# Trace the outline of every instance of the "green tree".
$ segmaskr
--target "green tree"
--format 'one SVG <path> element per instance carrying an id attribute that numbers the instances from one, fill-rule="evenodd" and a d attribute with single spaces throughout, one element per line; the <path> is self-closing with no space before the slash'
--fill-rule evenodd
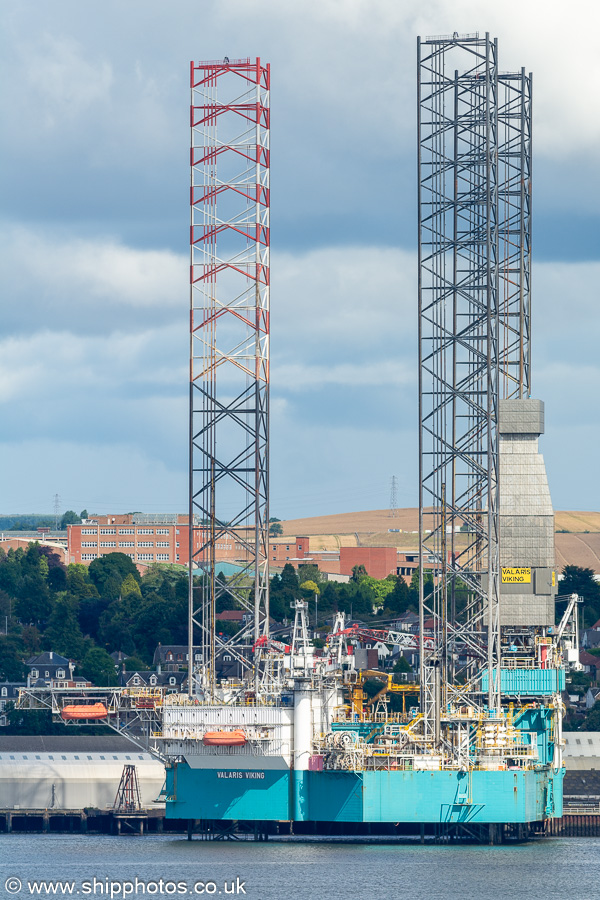
<path id="1" fill-rule="evenodd" d="M 64 591 L 66 591 L 68 585 L 66 569 L 63 567 L 56 567 L 50 568 L 48 575 L 47 582 L 48 586 L 52 592 L 57 593 Z"/>
<path id="2" fill-rule="evenodd" d="M 277 522 L 273 522 L 269 527 L 269 535 L 273 537 L 283 535 L 283 530 L 282 525 Z"/>
<path id="3" fill-rule="evenodd" d="M 44 555 L 40 555 L 38 561 L 39 572 L 42 578 L 47 582 L 49 571 L 49 565 L 47 557 Z"/>
<path id="4" fill-rule="evenodd" d="M 322 594 L 319 606 L 322 614 L 326 615 L 328 611 L 337 611 L 344 612 L 352 618 L 366 618 L 372 616 L 373 593 L 368 585 L 362 585 L 353 581 L 339 584 L 328 582 L 322 587 Z"/>
<path id="5" fill-rule="evenodd" d="M 66 725 L 61 722 L 53 722 L 51 710 L 30 710 L 16 709 L 13 702 L 8 702 L 6 709 L 8 724 L 3 730 L 7 735 L 65 735 L 72 736 L 81 734 L 86 736 L 97 735 L 107 735 L 113 732 L 106 726 L 68 726 L 68 731 Z"/>
<path id="6" fill-rule="evenodd" d="M 273 576 L 270 583 L 271 594 L 270 597 L 270 614 L 277 621 L 283 621 L 284 618 L 289 618 L 291 614 L 290 604 L 300 596 L 298 577 L 295 569 L 290 563 L 286 563 L 281 573 Z"/>
<path id="7" fill-rule="evenodd" d="M 315 582 L 318 586 L 324 581 L 323 576 L 317 565 L 308 563 L 298 565 L 298 578 L 300 582 L 309 580 Z"/>
<path id="8" fill-rule="evenodd" d="M 78 661 L 82 659 L 86 649 L 84 640 L 78 620 L 78 601 L 68 593 L 58 594 L 44 637 L 44 645 L 47 650 L 53 650 L 71 659 Z"/>
<path id="9" fill-rule="evenodd" d="M 143 671 L 147 670 L 147 664 L 142 660 L 138 657 L 134 656 L 130 656 L 125 661 L 125 670 L 128 672 Z"/>
<path id="10" fill-rule="evenodd" d="M 117 600 L 121 595 L 121 588 L 122 582 L 117 573 L 111 573 L 101 586 L 100 590 L 102 598 L 109 601 Z"/>
<path id="11" fill-rule="evenodd" d="M 417 568 L 413 571 L 409 591 L 410 603 L 414 609 L 418 609 L 419 599 L 420 573 L 419 568 Z M 425 570 L 423 589 L 425 598 L 433 592 L 433 575 L 431 570 Z"/>
<path id="12" fill-rule="evenodd" d="M 38 654 L 41 650 L 42 644 L 40 631 L 34 626 L 24 626 L 21 630 L 20 637 L 20 641 L 24 649 L 26 658 Z"/>
<path id="13" fill-rule="evenodd" d="M 150 663 L 153 657 L 154 651 L 158 643 L 165 644 L 174 643 L 171 628 L 171 604 L 163 598 L 160 594 L 154 593 L 145 598 L 140 606 L 131 594 L 128 599 L 130 607 L 134 606 L 134 619 L 132 630 L 136 652 L 145 660 Z"/>
<path id="14" fill-rule="evenodd" d="M 412 672 L 412 668 L 408 661 L 404 656 L 400 656 L 396 662 L 394 663 L 393 670 L 394 673 L 405 673 Z"/>
<path id="15" fill-rule="evenodd" d="M 314 622 L 315 628 L 318 623 L 317 619 L 318 611 L 318 599 L 320 592 L 318 585 L 312 580 L 302 582 L 299 586 L 300 592 L 308 602 L 309 610 L 309 622 L 313 623 L 312 614 L 312 603 L 314 606 L 315 617 Z"/>
<path id="16" fill-rule="evenodd" d="M 10 635 L 8 636 L 0 636 L 0 681 L 25 681 L 26 671 L 23 661 L 23 657 L 22 648 L 19 641 Z"/>
<path id="17" fill-rule="evenodd" d="M 385 607 L 393 614 L 401 615 L 409 610 L 412 606 L 412 598 L 407 584 L 401 576 L 397 576 L 392 591 L 385 597 Z"/>
<path id="18" fill-rule="evenodd" d="M 117 679 L 114 662 L 108 653 L 104 649 L 97 647 L 93 647 L 87 651 L 80 667 L 80 673 L 96 686 L 111 686 L 117 684 Z"/>
<path id="19" fill-rule="evenodd" d="M 308 598 L 313 599 L 315 595 L 319 596 L 320 592 L 318 585 L 312 580 L 307 580 L 309 581 L 304 581 L 299 585 L 300 589 Z"/>
<path id="20" fill-rule="evenodd" d="M 600 702 L 596 701 L 586 716 L 579 729 L 583 731 L 600 731 Z"/>
<path id="21" fill-rule="evenodd" d="M 88 568 L 89 576 L 102 596 L 106 595 L 104 588 L 106 583 L 110 578 L 113 582 L 118 581 L 119 589 L 122 583 L 129 574 L 132 574 L 135 579 L 140 582 L 141 578 L 137 569 L 130 557 L 123 553 L 115 552 L 106 555 L 96 559 L 91 562 Z"/>
<path id="22" fill-rule="evenodd" d="M 276 621 L 281 622 L 285 619 L 290 617 L 291 612 L 290 605 L 294 599 L 294 593 L 288 589 L 284 589 L 274 592 L 270 596 L 270 616 Z"/>
<path id="23" fill-rule="evenodd" d="M 71 564 L 67 566 L 67 586 L 70 593 L 77 597 L 80 601 L 85 598 L 91 597 L 98 598 L 99 594 L 98 590 L 91 580 L 87 567 L 82 564 Z"/>
<path id="24" fill-rule="evenodd" d="M 366 568 L 363 564 L 359 564 L 352 567 L 352 574 L 351 578 L 353 582 L 358 583 L 360 579 L 368 574 Z"/>
<path id="25" fill-rule="evenodd" d="M 87 509 L 83 509 L 80 514 L 80 518 L 81 520 L 88 519 L 88 513 Z"/>
<path id="26" fill-rule="evenodd" d="M 240 629 L 241 623 L 233 621 L 223 620 L 216 619 L 215 628 L 217 634 L 225 635 L 231 637 L 235 635 Z"/>
<path id="27" fill-rule="evenodd" d="M 79 601 L 79 622 L 82 633 L 92 638 L 95 642 L 99 642 L 99 626 L 101 617 L 107 609 L 110 601 L 106 599 L 98 597 L 85 597 Z"/>
<path id="28" fill-rule="evenodd" d="M 282 588 L 287 588 L 295 593 L 293 594 L 297 597 L 298 593 L 299 585 L 297 573 L 294 567 L 290 563 L 286 563 L 280 575 L 280 583 Z"/>
<path id="29" fill-rule="evenodd" d="M 387 579 L 379 580 L 367 575 L 360 578 L 359 584 L 361 588 L 368 588 L 370 591 L 369 597 L 375 607 L 383 607 L 387 597 L 393 592 L 395 586 L 393 582 Z"/>
<path id="30" fill-rule="evenodd" d="M 23 580 L 15 606 L 15 613 L 24 624 L 30 624 L 45 625 L 52 611 L 52 600 L 45 580 L 39 575 L 27 575 Z"/>
<path id="31" fill-rule="evenodd" d="M 572 565 L 568 565 L 563 570 L 563 578 L 560 584 L 560 595 L 567 595 L 577 593 L 583 600 L 583 611 L 584 627 L 591 627 L 600 617 L 600 584 L 595 581 L 595 574 L 592 569 Z M 560 613 L 565 609 L 561 606 Z"/>
<path id="32" fill-rule="evenodd" d="M 3 550 L 0 559 L 0 589 L 4 590 L 10 596 L 14 598 L 18 597 L 23 578 L 22 569 L 22 560 L 25 553 L 20 547 L 18 551 L 11 549 L 5 554 Z"/>
<path id="33" fill-rule="evenodd" d="M 0 588 L 0 630 L 6 630 L 6 625 L 10 630 L 10 620 L 12 616 L 13 599 L 7 592 Z"/>
<path id="34" fill-rule="evenodd" d="M 50 572 L 54 568 L 65 569 L 62 556 L 50 547 L 45 545 L 39 545 L 39 554 L 46 558 Z"/>
<path id="35" fill-rule="evenodd" d="M 9 702 L 6 707 L 6 714 L 7 720 L 6 733 L 14 735 L 22 734 L 29 735 L 46 735 L 55 733 L 55 729 L 50 710 L 26 710 L 16 709 L 13 702 Z"/>
<path id="36" fill-rule="evenodd" d="M 72 510 L 67 510 L 63 515 L 60 522 L 60 526 L 61 530 L 66 530 L 67 526 L 75 524 L 80 524 L 81 518 Z"/>
<path id="37" fill-rule="evenodd" d="M 19 549 L 12 556 L 10 550 L 7 556 L 7 565 L 12 566 L 16 590 L 12 595 L 16 597 L 16 601 L 14 609 L 15 615 L 25 624 L 45 624 L 52 610 L 53 600 L 50 594 L 47 582 L 49 567 L 48 557 L 38 543 L 32 541 L 25 551 Z M 8 592 L 13 593 L 9 587 L 4 587 Z M 0 583 L 0 588 L 5 586 Z"/>
<path id="38" fill-rule="evenodd" d="M 131 596 L 141 599 L 142 593 L 138 582 L 131 573 L 124 579 L 120 589 L 122 599 Z"/>
<path id="39" fill-rule="evenodd" d="M 411 579 L 410 586 L 418 595 L 420 583 L 420 570 L 418 567 L 414 569 Z M 431 570 L 425 570 L 424 581 L 424 590 L 426 594 L 433 588 L 433 576 Z"/>
<path id="40" fill-rule="evenodd" d="M 98 638 L 104 646 L 116 650 L 120 650 L 129 655 L 135 655 L 137 650 L 134 638 L 134 629 L 136 618 L 136 612 L 139 612 L 139 601 L 131 596 L 124 600 L 118 598 L 112 601 L 101 615 L 98 624 Z"/>
<path id="41" fill-rule="evenodd" d="M 240 608 L 239 606 L 233 597 L 229 592 L 223 592 L 217 597 L 215 603 L 217 613 L 225 611 L 234 610 Z"/>

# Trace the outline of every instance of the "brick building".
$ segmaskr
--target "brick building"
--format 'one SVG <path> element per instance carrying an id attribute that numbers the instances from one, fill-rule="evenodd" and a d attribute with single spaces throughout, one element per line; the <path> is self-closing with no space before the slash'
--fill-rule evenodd
<path id="1" fill-rule="evenodd" d="M 25 536 L 18 536 L 13 533 L 9 535 L 5 533 L 0 536 L 0 548 L 6 552 L 11 549 L 15 550 L 20 549 L 27 550 L 30 543 L 37 543 L 43 546 L 49 547 L 52 551 L 58 555 L 62 563 L 67 564 L 69 561 L 67 555 L 67 549 L 65 545 L 59 541 L 44 538 L 43 534 L 33 534 Z"/>
<path id="2" fill-rule="evenodd" d="M 88 564 L 94 559 L 115 552 L 122 552 L 138 564 L 166 563 L 189 564 L 189 530 L 186 516 L 174 516 L 143 514 L 99 516 L 90 517 L 81 524 L 68 526 L 68 539 L 67 562 Z M 217 561 L 244 562 L 244 547 L 232 534 L 224 534 L 216 544 Z M 198 551 L 204 541 L 202 529 L 194 529 L 194 550 Z"/>
<path id="3" fill-rule="evenodd" d="M 278 568 L 290 563 L 295 569 L 304 564 L 315 564 L 324 572 L 335 574 L 339 574 L 339 561 L 340 557 L 339 550 L 327 551 L 328 550 L 310 551 L 310 539 L 306 536 L 271 538 L 269 545 L 269 563 L 271 567 Z"/>
<path id="4" fill-rule="evenodd" d="M 187 515 L 133 514 L 90 517 L 81 524 L 68 526 L 68 539 L 67 562 L 88 564 L 94 559 L 113 552 L 126 553 L 137 565 L 149 565 L 155 563 L 174 563 L 187 566 L 189 559 L 189 535 Z M 316 564 L 322 572 L 334 575 L 351 576 L 354 565 L 364 565 L 369 575 L 382 580 L 390 574 L 402 575 L 408 583 L 418 565 L 418 551 L 400 551 L 393 547 L 344 547 L 334 550 L 311 550 L 309 536 L 271 538 L 268 545 L 270 568 L 282 568 L 287 562 L 296 568 L 304 564 Z M 245 547 L 234 535 L 227 533 L 218 540 L 216 546 L 216 563 L 227 562 L 242 564 L 246 562 Z M 196 528 L 194 534 L 194 547 L 197 552 L 203 543 L 202 529 Z M 432 568 L 432 561 L 427 559 L 426 568 Z M 248 541 L 252 547 L 253 539 L 249 532 Z"/>
<path id="5" fill-rule="evenodd" d="M 284 566 L 287 562 L 297 568 L 304 564 L 315 564 L 324 573 L 335 575 L 351 576 L 355 565 L 364 565 L 368 575 L 378 579 L 386 578 L 389 574 L 400 575 L 409 585 L 414 572 L 418 568 L 419 558 L 418 550 L 410 551 L 401 551 L 394 547 L 342 547 L 334 551 L 319 550 L 310 551 L 308 536 L 294 538 L 281 538 L 270 542 L 269 562 L 271 566 Z M 424 568 L 430 570 L 435 567 L 431 558 L 426 557 Z"/>
<path id="6" fill-rule="evenodd" d="M 392 574 L 397 574 L 397 551 L 395 547 L 340 547 L 340 574 L 351 575 L 355 566 L 363 565 L 369 575 L 377 579 L 383 579 Z"/>
<path id="7" fill-rule="evenodd" d="M 282 540 L 276 541 L 271 540 L 269 547 L 269 563 L 273 566 L 279 566 L 283 567 L 287 562 L 291 562 L 296 568 L 298 564 L 307 563 L 311 556 L 309 548 L 309 538 L 305 536 L 300 536 L 293 538 L 289 537 Z M 313 561 L 312 557 L 309 561 Z"/>

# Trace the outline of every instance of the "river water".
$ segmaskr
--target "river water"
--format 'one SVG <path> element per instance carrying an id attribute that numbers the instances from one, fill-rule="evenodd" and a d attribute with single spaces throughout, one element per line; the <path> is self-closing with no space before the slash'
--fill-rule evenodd
<path id="1" fill-rule="evenodd" d="M 491 846 L 364 843 L 353 841 L 327 842 L 321 839 L 285 841 L 271 840 L 267 843 L 188 841 L 180 836 L 117 837 L 98 835 L 42 835 L 0 834 L 0 897 L 24 898 L 72 895 L 107 898 L 227 896 L 245 897 L 251 900 L 344 900 L 352 897 L 379 900 L 455 900 L 550 900 L 595 900 L 600 897 L 600 838 L 555 838 L 518 845 Z"/>

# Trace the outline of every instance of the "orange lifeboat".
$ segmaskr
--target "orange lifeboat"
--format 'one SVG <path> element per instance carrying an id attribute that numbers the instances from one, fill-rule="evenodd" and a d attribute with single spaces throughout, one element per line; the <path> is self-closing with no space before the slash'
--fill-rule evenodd
<path id="1" fill-rule="evenodd" d="M 203 737 L 203 744 L 207 746 L 244 746 L 247 742 L 247 738 L 243 730 L 234 730 L 232 731 L 224 731 L 206 732 Z"/>
<path id="2" fill-rule="evenodd" d="M 63 720 L 78 720 L 101 719 L 106 718 L 108 714 L 108 708 L 102 703 L 99 702 L 91 704 L 86 704 L 68 705 L 63 708 L 60 715 Z"/>

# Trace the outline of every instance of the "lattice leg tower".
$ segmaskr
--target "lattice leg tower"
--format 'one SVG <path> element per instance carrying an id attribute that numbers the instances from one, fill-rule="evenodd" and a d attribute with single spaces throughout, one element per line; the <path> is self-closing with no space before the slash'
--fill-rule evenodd
<path id="1" fill-rule="evenodd" d="M 488 37 L 457 35 L 418 42 L 419 246 L 419 405 L 420 427 L 420 572 L 425 562 L 434 563 L 434 578 L 430 595 L 420 578 L 421 662 L 422 706 L 427 735 L 439 745 L 441 710 L 449 703 L 467 703 L 456 686 L 456 645 L 465 649 L 490 671 L 487 705 L 492 710 L 499 708 L 499 658 L 498 453 L 499 318 L 498 313 L 498 80 L 497 43 Z M 468 592 L 465 608 L 456 614 L 456 591 L 459 577 Z M 425 621 L 433 618 L 434 650 L 428 650 L 424 643 Z M 464 529 L 466 546 L 456 547 L 454 536 L 458 525 Z"/>
<path id="2" fill-rule="evenodd" d="M 192 670 L 195 650 L 194 631 L 199 631 L 201 665 L 188 681 L 191 695 L 199 685 L 212 696 L 218 656 L 227 654 L 247 670 L 252 665 L 250 649 L 260 635 L 268 631 L 268 516 L 269 394 L 269 247 L 270 243 L 269 128 L 270 68 L 259 60 L 226 60 L 219 62 L 191 63 L 191 89 L 190 442 L 189 516 L 190 523 L 189 659 Z M 218 600 L 228 593 L 250 614 L 240 633 L 232 640 L 215 634 L 215 617 Z M 218 579 L 216 560 L 220 542 L 234 543 L 240 570 L 226 583 Z M 200 586 L 195 586 L 195 575 L 200 577 Z"/>

